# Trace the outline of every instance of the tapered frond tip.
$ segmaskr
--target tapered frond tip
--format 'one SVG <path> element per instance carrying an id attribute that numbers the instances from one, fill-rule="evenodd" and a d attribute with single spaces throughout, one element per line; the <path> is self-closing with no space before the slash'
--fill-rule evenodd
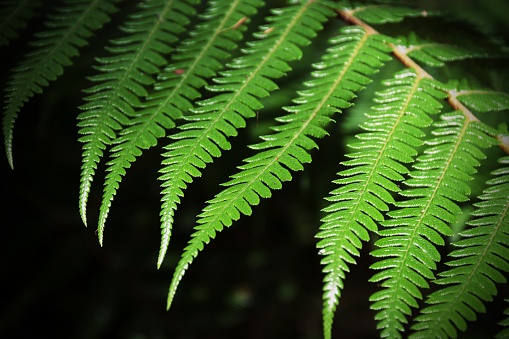
<path id="1" fill-rule="evenodd" d="M 168 249 L 171 235 L 171 231 L 173 220 L 173 218 L 169 218 L 169 220 L 164 221 L 161 226 L 161 241 L 159 253 L 157 261 L 157 268 L 159 269 L 161 266 L 163 262 Z"/>
<path id="2" fill-rule="evenodd" d="M 12 140 L 8 141 L 5 141 L 5 147 L 7 159 L 9 165 L 12 170 L 14 170 L 13 156 L 12 147 Z"/>

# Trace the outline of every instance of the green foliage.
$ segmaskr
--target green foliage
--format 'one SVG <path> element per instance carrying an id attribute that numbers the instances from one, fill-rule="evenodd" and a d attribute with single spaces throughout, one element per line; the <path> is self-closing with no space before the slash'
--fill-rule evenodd
<path id="1" fill-rule="evenodd" d="M 9 82 L 6 87 L 6 96 L 3 121 L 3 128 L 6 151 L 9 162 L 13 168 L 12 147 L 14 122 L 21 108 L 28 99 L 36 93 L 42 93 L 42 87 L 49 85 L 49 81 L 53 81 L 63 73 L 63 68 L 72 64 L 71 58 L 79 54 L 78 49 L 87 44 L 87 39 L 92 36 L 92 32 L 101 28 L 109 19 L 109 15 L 117 10 L 113 4 L 118 1 L 113 0 L 107 1 L 98 0 L 94 1 L 84 0 L 68 0 L 63 3 L 61 7 L 57 7 L 45 22 L 47 30 L 37 33 L 32 43 L 33 50 L 25 55 L 17 67 L 13 69 Z"/>
<path id="2" fill-rule="evenodd" d="M 0 13 L 0 46 L 9 44 L 10 40 L 18 36 L 18 31 L 26 27 L 26 21 L 32 18 L 35 14 L 34 10 L 41 5 L 41 1 L 27 0 L 22 1 L 12 0 L 10 1 L 5 1 Z"/>
<path id="3" fill-rule="evenodd" d="M 96 67 L 101 73 L 90 78 L 97 84 L 84 92 L 92 94 L 84 98 L 88 103 L 80 107 L 85 111 L 78 116 L 80 133 L 85 135 L 79 139 L 84 143 L 83 161 L 80 191 L 80 212 L 86 225 L 86 203 L 97 164 L 106 145 L 116 144 L 111 149 L 112 159 L 108 164 L 106 180 L 98 227 L 99 240 L 102 245 L 104 224 L 112 201 L 126 168 L 141 154 L 141 149 L 145 149 L 156 144 L 155 138 L 164 136 L 164 130 L 175 126 L 173 119 L 178 118 L 178 114 L 155 114 L 150 110 L 136 111 L 142 104 L 139 98 L 146 96 L 149 92 L 144 88 L 154 83 L 154 75 L 159 73 L 166 62 L 165 55 L 174 50 L 170 45 L 178 40 L 177 34 L 184 32 L 184 26 L 189 23 L 188 17 L 194 13 L 195 0 L 183 1 L 148 1 L 142 4 L 139 11 L 131 16 L 122 28 L 127 35 L 112 42 L 112 46 L 107 48 L 113 56 L 98 59 L 100 65 Z M 121 130 L 117 138 L 115 130 Z"/>
<path id="4" fill-rule="evenodd" d="M 178 286 L 193 260 L 215 236 L 243 216 L 251 216 L 262 198 L 268 199 L 297 173 L 317 163 L 315 154 L 339 161 L 337 178 L 312 178 L 332 182 L 334 188 L 325 199 L 320 229 L 314 229 L 323 272 L 323 325 L 325 338 L 331 338 L 336 308 L 340 306 L 347 273 L 365 247 L 370 248 L 372 281 L 380 288 L 369 297 L 381 337 L 457 337 L 498 295 L 497 286 L 507 283 L 509 248 L 509 135 L 505 116 L 509 109 L 509 89 L 499 84 L 507 73 L 506 47 L 471 33 L 471 41 L 439 33 L 441 25 L 450 25 L 447 15 L 436 11 L 379 1 L 352 3 L 348 1 L 304 0 L 275 5 L 258 0 L 212 0 L 204 4 L 198 0 L 144 0 L 131 12 L 122 10 L 118 34 L 97 55 L 77 124 L 83 149 L 78 207 L 84 224 L 88 224 L 86 212 L 92 183 L 106 150 L 109 154 L 98 221 L 99 244 L 103 244 L 105 224 L 114 198 L 127 171 L 145 151 L 164 141 L 161 151 L 161 243 L 156 267 L 160 267 L 168 250 L 177 208 L 188 186 L 229 149 L 244 146 L 233 139 L 263 112 L 275 112 L 276 118 L 267 122 L 271 132 L 258 133 L 260 140 L 241 152 L 244 160 L 233 173 L 214 197 L 206 202 L 171 280 L 166 306 L 171 306 Z M 120 0 L 65 0 L 44 18 L 45 30 L 34 33 L 30 52 L 21 57 L 5 86 L 3 130 L 8 163 L 13 166 L 13 134 L 15 118 L 28 100 L 59 77 L 90 39 L 109 21 Z M 29 24 L 40 1 L 6 2 L 0 14 L 0 46 L 7 45 Z M 339 151 L 323 155 L 318 148 L 324 142 L 332 143 Z M 507 336 L 508 319 L 502 319 L 500 337 Z M 285 76 L 298 84 L 284 89 Z M 360 122 L 350 129 L 345 119 Z"/>
<path id="5" fill-rule="evenodd" d="M 456 258 L 445 263 L 452 268 L 439 274 L 441 278 L 434 282 L 445 287 L 429 295 L 428 302 L 429 306 L 422 310 L 422 315 L 416 318 L 418 322 L 412 328 L 419 331 L 413 335 L 421 338 L 449 336 L 453 337 L 457 336 L 456 328 L 465 332 L 467 325 L 465 320 L 472 321 L 477 320 L 475 311 L 485 312 L 484 302 L 491 301 L 497 294 L 496 283 L 502 284 L 508 282 L 503 273 L 509 272 L 509 241 L 508 237 L 509 231 L 509 198 L 506 193 L 509 184 L 508 157 L 499 158 L 499 163 L 504 166 L 492 172 L 493 178 L 487 181 L 488 186 L 479 197 L 481 201 L 474 204 L 476 210 L 471 213 L 474 218 L 467 223 L 470 228 L 460 233 L 461 238 L 452 244 L 458 248 L 450 252 L 449 257 Z"/>

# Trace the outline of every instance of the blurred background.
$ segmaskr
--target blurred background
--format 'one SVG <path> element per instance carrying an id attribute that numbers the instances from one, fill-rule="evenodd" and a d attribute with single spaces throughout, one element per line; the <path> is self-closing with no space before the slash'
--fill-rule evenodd
<path id="1" fill-rule="evenodd" d="M 0 163 L 0 201 L 2 233 L 0 251 L 2 294 L 0 301 L 0 338 L 119 338 L 142 339 L 174 338 L 179 339 L 210 338 L 322 338 L 322 275 L 314 237 L 320 225 L 321 210 L 344 151 L 340 141 L 354 134 L 357 120 L 346 113 L 344 127 L 331 129 L 331 138 L 337 138 L 338 142 L 319 141 L 320 153 L 313 152 L 314 162 L 271 198 L 257 206 L 252 217 L 243 218 L 205 247 L 183 278 L 171 309 L 166 311 L 166 295 L 174 268 L 195 224 L 196 216 L 244 157 L 244 146 L 235 148 L 208 168 L 203 177 L 190 185 L 178 210 L 169 250 L 162 268 L 156 269 L 159 241 L 160 183 L 157 179 L 161 160 L 159 147 L 144 152 L 125 177 L 116 196 L 106 225 L 104 247 L 99 246 L 95 231 L 101 197 L 104 162 L 99 166 L 88 206 L 89 227 L 85 228 L 78 214 L 78 192 L 82 150 L 77 138 L 76 118 L 82 99 L 81 91 L 91 85 L 84 77 L 95 74 L 89 67 L 103 43 L 118 33 L 114 30 L 122 16 L 117 15 L 97 39 L 84 49 L 72 68 L 67 68 L 63 76 L 25 106 L 17 119 L 14 140 L 14 171 L 9 168 L 5 157 Z M 375 338 L 377 334 L 368 299 L 377 287 L 369 282 L 370 246 L 365 246 L 363 255 L 348 275 L 334 326 L 334 335 L 343 338 Z M 507 43 L 509 26 L 506 19 L 509 9 L 508 1 L 458 1 L 446 2 L 460 17 L 475 21 L 478 28 Z M 237 140 L 241 146 L 256 142 L 256 136 L 267 132 L 267 123 L 282 112 L 273 109 L 294 95 L 308 69 L 299 70 L 280 83 L 281 91 L 267 102 L 257 121 L 250 121 Z M 26 43 L 40 26 L 35 25 L 10 45 L 1 49 L 2 84 L 8 77 L 8 69 L 17 62 L 12 56 L 27 51 Z M 467 336 L 472 338 L 491 337 L 498 331 L 495 325 L 500 319 L 501 300 L 497 300 Z M 486 79 L 496 86 L 506 87 L 506 78 L 491 74 Z M 429 9 L 442 8 L 444 1 L 419 1 Z M 356 110 L 368 109 L 370 102 L 358 102 Z M 306 59 L 315 60 L 312 49 L 307 49 Z M 328 32 L 317 43 L 325 47 Z M 392 72 L 399 66 L 387 65 L 387 72 Z M 509 296 L 506 286 L 501 293 L 501 298 Z"/>

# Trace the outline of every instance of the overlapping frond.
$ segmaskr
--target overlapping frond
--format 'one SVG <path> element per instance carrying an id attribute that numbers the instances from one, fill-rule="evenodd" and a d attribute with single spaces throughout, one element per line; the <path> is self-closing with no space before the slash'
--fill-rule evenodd
<path id="1" fill-rule="evenodd" d="M 435 99 L 445 96 L 442 92 L 434 88 L 439 85 L 428 79 L 424 79 L 411 70 L 404 70 L 384 83 L 388 88 L 377 93 L 375 101 L 379 103 L 367 113 L 368 119 L 361 127 L 368 132 L 357 135 L 358 141 L 349 146 L 357 151 L 346 155 L 351 159 L 341 164 L 350 167 L 338 173 L 342 178 L 333 182 L 340 186 L 332 192 L 328 200 L 332 204 L 323 210 L 327 213 L 322 220 L 321 232 L 316 236 L 324 239 L 317 244 L 325 258 L 321 260 L 326 274 L 324 290 L 324 322 L 329 333 L 333 317 L 348 266 L 355 263 L 353 256 L 358 256 L 363 241 L 369 241 L 369 232 L 377 232 L 377 224 L 385 220 L 382 212 L 389 211 L 389 205 L 395 203 L 391 192 L 400 192 L 398 184 L 408 171 L 404 164 L 413 162 L 417 153 L 416 148 L 422 145 L 424 134 L 421 129 L 430 125 L 432 121 L 428 114 L 438 113 L 442 105 Z"/>
<path id="2" fill-rule="evenodd" d="M 467 327 L 467 321 L 474 321 L 477 313 L 482 313 L 486 311 L 484 303 L 492 300 L 497 293 L 496 283 L 506 283 L 506 275 L 509 269 L 509 157 L 503 157 L 498 161 L 504 166 L 492 172 L 493 178 L 487 181 L 488 186 L 480 197 L 481 202 L 473 204 L 478 208 L 471 214 L 474 218 L 466 224 L 471 227 L 460 233 L 461 239 L 452 244 L 457 248 L 449 254 L 452 259 L 445 264 L 453 268 L 439 274 L 440 278 L 433 282 L 445 286 L 427 297 L 426 303 L 432 305 L 423 309 L 420 316 L 416 317 L 417 323 L 411 329 L 418 331 L 411 336 L 415 338 L 446 337 L 457 337 L 457 329 L 464 332 Z"/>
<path id="3" fill-rule="evenodd" d="M 44 87 L 63 73 L 65 67 L 72 64 L 71 59 L 79 54 L 79 48 L 84 46 L 94 31 L 102 27 L 109 19 L 109 15 L 117 10 L 114 4 L 119 0 L 67 0 L 49 17 L 46 23 L 47 30 L 36 34 L 36 39 L 32 42 L 33 50 L 25 55 L 23 59 L 13 71 L 6 89 L 3 123 L 4 142 L 9 163 L 13 167 L 12 145 L 13 139 L 13 131 L 15 120 L 22 106 L 36 93 L 41 93 Z"/>
<path id="4" fill-rule="evenodd" d="M 171 62 L 158 77 L 158 81 L 154 85 L 156 90 L 148 96 L 141 109 L 136 112 L 136 118 L 132 120 L 129 127 L 122 132 L 122 136 L 114 142 L 119 144 L 112 150 L 114 159 L 110 162 L 109 172 L 114 173 L 122 173 L 142 150 L 155 145 L 158 138 L 165 136 L 166 129 L 172 126 L 171 119 L 176 119 L 181 117 L 193 107 L 192 102 L 201 96 L 199 89 L 207 84 L 207 79 L 215 75 L 217 71 L 223 68 L 224 60 L 230 57 L 230 51 L 237 47 L 237 43 L 243 36 L 242 32 L 248 27 L 237 24 L 256 14 L 258 8 L 263 5 L 263 1 L 255 0 L 221 0 L 210 2 L 210 6 L 202 16 L 203 22 L 190 32 L 190 38 L 181 42 L 172 55 Z M 171 232 L 171 225 L 174 215 L 162 212 L 161 249 L 157 265 L 160 266 L 167 250 Z M 108 177 L 105 184 L 105 198 L 111 198 L 121 177 L 117 175 Z M 162 209 L 172 213 L 173 209 L 169 208 Z M 162 120 L 169 120 L 167 124 L 160 122 Z"/>
<path id="5" fill-rule="evenodd" d="M 322 27 L 322 23 L 335 13 L 328 2 L 305 1 L 282 9 L 273 10 L 274 16 L 268 18 L 269 25 L 262 27 L 262 31 L 255 35 L 260 39 L 250 43 L 243 56 L 234 60 L 230 65 L 230 69 L 221 73 L 223 77 L 214 79 L 217 84 L 207 88 L 221 94 L 201 102 L 194 115 L 187 118 L 190 122 L 182 126 L 182 131 L 172 137 L 178 141 L 169 145 L 162 177 L 165 189 L 163 212 L 169 215 L 176 206 L 170 199 L 177 202 L 182 190 L 192 178 L 200 175 L 200 169 L 212 161 L 212 156 L 216 157 L 231 147 L 226 137 L 236 136 L 236 130 L 245 126 L 245 119 L 256 115 L 255 111 L 263 107 L 258 98 L 263 98 L 278 87 L 272 80 L 281 77 L 291 69 L 287 62 L 301 58 L 302 53 L 299 46 L 307 45 Z M 250 213 L 250 206 L 258 203 L 260 197 L 270 197 L 270 188 L 278 188 L 280 181 L 289 180 L 289 171 L 273 159 L 262 175 L 258 177 L 246 191 L 247 197 L 238 199 L 229 207 L 216 207 L 212 201 L 210 206 L 200 217 L 200 223 L 187 246 L 175 271 L 168 295 L 168 307 L 170 306 L 177 287 L 187 268 L 205 244 L 224 226 L 230 226 L 232 221 L 239 218 L 238 208 L 244 213 Z M 299 148 L 291 148 L 284 157 L 285 165 L 292 169 L 299 169 L 309 156 Z M 304 135 L 300 140 L 306 144 L 303 148 L 311 148 L 314 144 Z M 230 185 L 241 184 L 242 171 Z M 250 172 L 251 163 L 241 168 Z M 337 101 L 334 107 L 341 106 L 342 99 Z M 328 118 L 317 119 L 323 124 Z M 323 135 L 322 131 L 318 128 L 316 133 Z M 218 196 L 214 201 L 219 202 L 222 198 Z M 237 190 L 236 185 L 229 190 Z"/>
<path id="6" fill-rule="evenodd" d="M 399 193 L 408 199 L 396 203 L 398 209 L 387 213 L 392 218 L 382 223 L 385 229 L 378 233 L 383 237 L 374 244 L 380 248 L 372 252 L 373 257 L 384 258 L 371 267 L 382 271 L 374 275 L 370 281 L 380 282 L 383 289 L 372 295 L 372 308 L 378 311 L 376 318 L 379 322 L 378 327 L 384 337 L 399 337 L 407 316 L 411 314 L 411 307 L 417 307 L 417 299 L 423 298 L 420 289 L 429 287 L 427 281 L 434 278 L 433 271 L 441 257 L 435 246 L 445 244 L 444 237 L 453 235 L 449 224 L 454 222 L 461 210 L 457 203 L 467 201 L 471 188 L 465 183 L 472 179 L 480 160 L 486 157 L 480 149 L 494 145 L 494 139 L 486 133 L 486 127 L 480 123 L 469 119 L 460 111 L 441 114 L 441 121 L 434 123 L 433 138 L 426 140 L 428 147 L 422 156 L 418 158 L 410 177 L 405 183 L 409 188 Z"/>
<path id="7" fill-rule="evenodd" d="M 190 22 L 189 16 L 195 13 L 193 6 L 200 0 L 147 0 L 140 5 L 140 10 L 136 13 L 121 27 L 126 35 L 113 41 L 111 46 L 107 48 L 111 55 L 97 59 L 101 64 L 96 67 L 100 73 L 90 78 L 95 85 L 85 91 L 91 94 L 84 99 L 88 102 L 81 107 L 84 111 L 78 116 L 80 129 L 79 133 L 83 135 L 79 140 L 83 143 L 83 154 L 79 204 L 81 216 L 86 225 L 86 205 L 95 170 L 106 146 L 116 142 L 121 144 L 112 148 L 113 160 L 108 163 L 107 185 L 105 189 L 101 206 L 98 228 L 99 241 L 102 245 L 104 224 L 113 198 L 121 178 L 136 156 L 141 154 L 140 148 L 146 148 L 154 144 L 154 135 L 159 136 L 164 135 L 163 129 L 173 128 L 175 116 L 159 115 L 143 128 L 136 124 L 139 117 L 136 109 L 142 106 L 141 99 L 148 94 L 147 87 L 154 83 L 156 75 L 167 62 L 165 56 L 173 50 L 172 44 L 178 40 L 178 35 L 184 31 L 184 26 Z M 133 133 L 139 137 L 125 149 L 122 143 Z M 117 138 L 117 130 L 121 130 L 121 136 Z M 125 152 L 119 153 L 123 148 Z"/>
<path id="8" fill-rule="evenodd" d="M 41 4 L 41 0 L 9 0 L 2 2 L 0 10 L 0 46 L 7 45 L 14 38 L 18 36 L 19 30 L 26 27 L 28 21 L 35 15 L 35 11 Z"/>
<path id="9" fill-rule="evenodd" d="M 197 223 L 176 267 L 168 292 L 168 309 L 189 266 L 212 238 L 243 216 L 250 216 L 256 206 L 311 162 L 319 138 L 324 138 L 342 111 L 356 104 L 346 115 L 353 118 L 340 128 L 342 138 L 349 142 L 329 195 L 316 239 L 323 272 L 323 337 L 330 339 L 336 310 L 342 297 L 346 276 L 370 238 L 375 234 L 371 280 L 381 289 L 370 297 L 380 336 L 394 338 L 409 335 L 413 338 L 457 337 L 497 295 L 498 284 L 507 284 L 509 269 L 509 156 L 500 156 L 500 149 L 509 155 L 509 135 L 506 116 L 509 106 L 509 94 L 504 93 L 504 48 L 496 38 L 486 42 L 474 33 L 438 35 L 434 24 L 454 27 L 455 22 L 427 18 L 441 13 L 399 6 L 405 2 L 394 0 L 289 0 L 285 8 L 274 8 L 272 3 L 262 0 L 153 0 L 141 0 L 124 8 L 135 13 L 119 17 L 121 37 L 110 41 L 103 57 L 99 57 L 78 118 L 82 157 L 79 199 L 80 216 L 87 225 L 86 207 L 95 173 L 105 151 L 109 152 L 98 222 L 99 244 L 103 243 L 104 227 L 114 198 L 127 170 L 147 150 L 169 134 L 161 166 L 161 240 L 157 264 L 160 268 L 169 246 L 176 211 L 188 186 L 207 166 L 231 147 L 230 141 L 245 127 L 249 118 L 257 117 L 256 135 L 259 131 L 258 116 L 264 105 L 285 110 L 270 124 L 272 132 L 250 147 L 249 154 L 197 217 Z M 13 70 L 6 86 L 3 129 L 7 157 L 12 167 L 13 126 L 24 103 L 63 73 L 95 31 L 103 27 L 122 0 L 57 0 L 45 3 L 40 0 L 5 0 L 0 5 L 0 48 L 14 40 L 36 13 L 34 9 L 44 3 L 45 29 L 31 41 L 32 49 Z M 305 86 L 291 101 L 291 87 L 275 93 L 289 72 Z M 445 68 L 448 62 L 472 58 L 486 59 L 481 66 L 468 60 Z M 509 317 L 499 323 L 504 327 L 497 337 L 509 337 Z M 447 242 L 452 246 L 445 261 L 439 248 Z M 361 91 L 374 79 L 384 79 L 383 83 Z M 245 33 L 264 20 L 256 33 L 246 38 Z M 435 284 L 436 290 L 423 298 L 430 282 Z M 435 274 L 438 262 L 443 262 L 448 267 Z M 266 4 L 273 9 L 257 13 Z M 314 54 L 302 58 L 304 49 Z M 470 195 L 476 195 L 478 200 L 469 203 Z M 348 135 L 360 129 L 354 140 Z M 415 307 L 421 312 L 410 318 Z M 486 71 L 494 65 L 498 72 Z M 338 28 L 339 33 L 325 42 Z M 313 43 L 312 50 L 303 47 Z"/>

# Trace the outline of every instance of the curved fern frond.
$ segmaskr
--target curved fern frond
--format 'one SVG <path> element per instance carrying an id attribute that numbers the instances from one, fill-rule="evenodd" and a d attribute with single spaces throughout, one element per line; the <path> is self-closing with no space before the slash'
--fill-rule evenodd
<path id="1" fill-rule="evenodd" d="M 404 164 L 413 162 L 417 153 L 416 148 L 422 145 L 424 134 L 421 129 L 430 125 L 432 121 L 428 114 L 438 113 L 442 105 L 435 98 L 443 98 L 446 94 L 435 89 L 438 85 L 431 80 L 418 77 L 414 70 L 404 70 L 383 84 L 389 89 L 378 92 L 375 101 L 379 103 L 367 114 L 368 119 L 361 127 L 368 132 L 356 136 L 360 141 L 348 146 L 358 151 L 345 155 L 351 159 L 341 165 L 352 167 L 338 173 L 342 178 L 333 182 L 341 187 L 331 192 L 331 196 L 327 199 L 332 204 L 323 210 L 328 214 L 322 219 L 321 232 L 316 236 L 325 239 L 318 243 L 321 254 L 326 256 L 322 261 L 322 265 L 326 265 L 322 272 L 326 273 L 324 291 L 324 321 L 326 337 L 329 338 L 334 314 L 349 264 L 355 264 L 354 256 L 358 256 L 363 241 L 369 241 L 369 232 L 377 232 L 377 224 L 385 219 L 382 212 L 389 211 L 389 205 L 395 202 L 390 192 L 400 192 L 397 182 L 403 180 L 408 171 Z"/>
<path id="2" fill-rule="evenodd" d="M 78 48 L 85 46 L 95 30 L 101 28 L 109 19 L 109 15 L 117 10 L 114 4 L 119 0 L 68 0 L 51 15 L 46 23 L 48 30 L 36 34 L 36 39 L 32 43 L 34 49 L 28 53 L 13 71 L 6 89 L 6 96 L 3 121 L 3 131 L 7 157 L 11 167 L 13 167 L 12 145 L 13 139 L 13 131 L 15 120 L 22 106 L 36 93 L 41 93 L 44 87 L 63 73 L 64 67 L 72 64 L 71 58 L 79 54 Z"/>
<path id="3" fill-rule="evenodd" d="M 0 11 L 0 46 L 8 45 L 10 40 L 11 40 L 18 36 L 19 30 L 25 27 L 28 20 L 30 20 L 35 14 L 35 9 L 41 6 L 41 0 L 9 0 L 2 3 Z"/>
<path id="4" fill-rule="evenodd" d="M 176 141 L 166 147 L 167 151 L 164 156 L 161 180 L 163 180 L 163 192 L 161 217 L 163 237 L 169 237 L 174 214 L 187 183 L 192 182 L 193 178 L 201 175 L 201 169 L 221 155 L 221 150 L 230 150 L 230 144 L 226 138 L 237 135 L 237 129 L 245 127 L 245 119 L 256 116 L 255 111 L 263 107 L 259 99 L 267 96 L 278 87 L 271 79 L 281 78 L 291 69 L 288 62 L 302 58 L 302 52 L 299 47 L 308 45 L 322 27 L 322 23 L 335 14 L 330 7 L 336 4 L 325 1 L 306 1 L 281 9 L 272 9 L 273 16 L 267 18 L 268 25 L 261 27 L 261 31 L 255 34 L 256 40 L 249 43 L 247 48 L 242 50 L 244 55 L 235 59 L 227 65 L 229 69 L 220 73 L 221 77 L 214 78 L 215 85 L 206 87 L 211 91 L 220 93 L 211 98 L 198 103 L 199 107 L 192 110 L 194 114 L 184 118 L 189 122 L 179 127 L 182 131 L 170 137 Z M 160 253 L 165 253 L 168 240 L 164 240 Z M 170 300 L 175 289 L 172 289 Z"/>
<path id="5" fill-rule="evenodd" d="M 142 106 L 140 99 L 148 94 L 147 87 L 155 82 L 155 76 L 167 62 L 165 56 L 173 50 L 172 44 L 178 40 L 178 35 L 190 21 L 188 17 L 194 14 L 193 5 L 197 4 L 198 0 L 168 1 L 148 0 L 142 3 L 138 13 L 132 15 L 121 29 L 129 34 L 112 42 L 112 46 L 107 48 L 112 55 L 97 59 L 101 64 L 96 67 L 100 73 L 89 78 L 97 84 L 84 91 L 91 94 L 84 100 L 89 101 L 80 108 L 84 110 L 78 117 L 79 134 L 85 135 L 79 139 L 83 144 L 82 171 L 79 198 L 79 206 L 82 219 L 86 225 L 86 205 L 95 170 L 106 146 L 115 143 L 121 143 L 112 149 L 113 159 L 108 164 L 107 185 L 105 189 L 101 206 L 98 227 L 98 235 L 101 246 L 103 241 L 103 233 L 105 221 L 119 182 L 132 161 L 141 154 L 140 148 L 146 148 L 153 143 L 153 134 L 161 135 L 161 125 L 165 128 L 174 127 L 171 117 L 158 116 L 149 127 L 151 132 L 141 133 L 141 137 L 123 153 L 119 154 L 126 134 L 136 132 L 137 126 L 121 130 L 122 136 L 117 138 L 116 131 L 126 126 L 135 125 L 137 120 L 136 108 Z"/>
<path id="6" fill-rule="evenodd" d="M 230 57 L 230 51 L 237 47 L 237 41 L 243 38 L 242 32 L 248 27 L 244 26 L 234 27 L 237 22 L 256 14 L 257 8 L 262 6 L 264 2 L 257 0 L 223 0 L 211 2 L 207 12 L 200 17 L 205 21 L 190 33 L 191 38 L 182 41 L 173 54 L 170 63 L 158 77 L 158 81 L 154 85 L 156 90 L 148 96 L 146 102 L 142 102 L 142 108 L 136 112 L 136 117 L 132 119 L 128 128 L 122 131 L 122 135 L 113 142 L 118 145 L 113 148 L 113 159 L 109 164 L 109 173 L 124 173 L 125 169 L 141 154 L 142 150 L 156 145 L 157 139 L 165 136 L 166 130 L 174 126 L 173 120 L 179 119 L 192 108 L 191 102 L 202 95 L 197 91 L 207 84 L 206 79 L 215 75 L 223 66 L 223 60 Z M 111 175 L 106 178 L 103 205 L 107 203 L 113 198 L 121 176 L 117 175 Z M 163 226 L 162 231 L 161 250 L 157 265 L 161 265 L 167 248 L 170 236 L 170 227 Z M 100 222 L 104 223 L 107 210 L 103 208 Z M 164 219 L 161 224 L 166 225 Z"/>
<path id="7" fill-rule="evenodd" d="M 507 280 L 503 273 L 509 273 L 509 157 L 505 156 L 498 161 L 504 166 L 492 172 L 493 178 L 487 181 L 488 187 L 479 198 L 481 202 L 473 204 L 478 208 L 471 213 L 474 219 L 466 223 L 471 227 L 460 233 L 461 239 L 452 244 L 457 248 L 448 255 L 454 259 L 446 263 L 453 268 L 439 274 L 440 278 L 434 281 L 436 284 L 446 286 L 428 296 L 426 303 L 432 305 L 423 309 L 416 319 L 417 323 L 411 328 L 419 332 L 413 333 L 412 338 L 457 337 L 457 329 L 464 332 L 467 327 L 467 321 L 474 321 L 477 313 L 485 313 L 484 303 L 492 300 L 497 293 L 496 283 L 505 283 Z"/>
<path id="8" fill-rule="evenodd" d="M 399 337 L 407 316 L 411 314 L 411 307 L 417 307 L 417 299 L 423 299 L 420 289 L 429 287 L 427 280 L 434 279 L 433 271 L 441 257 L 435 246 L 445 244 L 443 237 L 453 235 L 449 224 L 455 222 L 457 215 L 461 213 L 461 208 L 455 203 L 467 201 L 471 190 L 466 182 L 472 179 L 480 160 L 486 157 L 479 148 L 486 148 L 494 145 L 494 139 L 485 132 L 489 129 L 477 121 L 471 120 L 460 111 L 441 114 L 441 121 L 435 123 L 432 134 L 436 137 L 425 141 L 430 147 L 418 158 L 410 177 L 404 184 L 410 187 L 399 194 L 409 199 L 395 203 L 399 209 L 387 213 L 392 218 L 382 223 L 385 229 L 378 233 L 383 237 L 374 244 L 380 248 L 372 252 L 373 257 L 386 258 L 372 265 L 373 269 L 382 270 L 370 279 L 374 282 L 381 282 L 382 290 L 373 294 L 370 299 L 373 303 L 372 308 L 378 311 L 376 318 L 379 322 L 377 327 L 382 330 L 381 336 L 394 338 Z"/>

